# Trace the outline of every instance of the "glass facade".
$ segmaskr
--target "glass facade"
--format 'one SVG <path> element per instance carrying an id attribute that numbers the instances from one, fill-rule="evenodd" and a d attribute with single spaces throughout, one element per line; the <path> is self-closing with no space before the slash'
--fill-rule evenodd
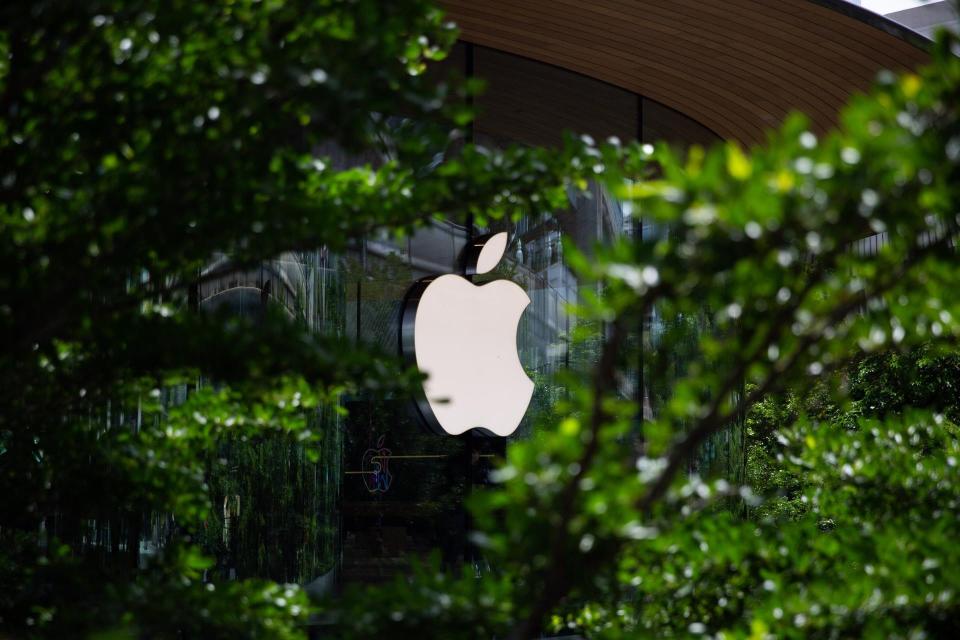
<path id="1" fill-rule="evenodd" d="M 332 573 L 339 553 L 339 523 L 338 508 L 341 473 L 342 430 L 340 417 L 328 408 L 320 408 L 309 418 L 324 434 L 316 462 L 309 459 L 304 447 L 279 436 L 270 436 L 255 444 L 235 439 L 221 443 L 216 459 L 208 460 L 209 480 L 214 503 L 213 517 L 200 534 L 202 543 L 217 556 L 220 578 L 266 576 L 279 581 L 305 584 Z M 302 253 L 288 253 L 248 271 L 233 271 L 219 278 L 205 281 L 197 293 L 201 312 L 226 308 L 233 313 L 255 319 L 268 304 L 283 309 L 293 321 L 317 332 L 339 334 L 343 331 L 345 311 L 343 277 L 338 261 L 322 250 Z M 206 268 L 223 272 L 228 256 L 219 256 Z"/>
<path id="2" fill-rule="evenodd" d="M 305 584 L 318 593 L 339 585 L 385 581 L 434 551 L 450 569 L 472 564 L 478 574 L 485 570 L 468 543 L 469 524 L 463 497 L 488 481 L 488 472 L 512 439 L 531 437 L 532 415 L 551 405 L 561 391 L 550 383 L 551 374 L 565 367 L 592 365 L 590 350 L 571 352 L 566 340 L 576 320 L 565 309 L 582 287 L 565 261 L 563 239 L 589 255 L 594 247 L 620 235 L 667 233 L 639 225 L 612 195 L 594 183 L 586 194 L 570 194 L 568 209 L 551 216 L 494 222 L 489 229 L 476 228 L 469 219 L 435 222 L 400 243 L 385 234 L 365 238 L 342 256 L 323 251 L 286 254 L 251 271 L 236 272 L 205 284 L 198 294 L 200 309 L 228 308 L 239 314 L 255 316 L 268 304 L 280 305 L 292 318 L 311 329 L 397 352 L 401 303 L 410 285 L 423 276 L 458 272 L 458 257 L 465 243 L 480 232 L 509 231 L 507 254 L 493 273 L 478 277 L 478 281 L 506 277 L 523 287 L 531 299 L 518 330 L 517 342 L 522 364 L 537 385 L 527 418 L 510 439 L 485 437 L 472 432 L 457 437 L 434 435 L 419 425 L 410 398 L 357 396 L 344 399 L 347 417 L 322 412 L 312 417 L 324 436 L 319 462 L 311 462 L 299 446 L 278 441 L 224 443 L 210 480 L 219 518 L 203 532 L 205 545 L 219 560 L 217 570 L 226 578 L 260 576 Z M 490 148 L 513 143 L 550 146 L 560 144 L 563 131 L 624 140 L 665 140 L 679 147 L 716 142 L 717 137 L 705 127 L 651 100 L 575 73 L 489 49 L 460 44 L 437 74 L 451 69 L 486 80 L 486 92 L 475 102 L 480 112 L 472 130 L 474 141 Z M 709 328 L 703 319 L 663 319 L 654 314 L 645 339 L 651 348 L 666 325 L 686 323 L 692 335 Z M 733 429 L 725 441 L 712 442 L 703 464 L 713 466 L 739 446 Z M 656 412 L 658 390 L 670 380 L 651 383 L 645 375 L 644 412 Z M 352 158 L 333 149 L 323 150 L 340 167 L 378 160 L 374 157 Z M 161 526 L 143 544 L 163 544 Z M 218 255 L 209 268 L 219 267 L 229 258 Z M 637 371 L 632 391 L 640 387 Z"/>

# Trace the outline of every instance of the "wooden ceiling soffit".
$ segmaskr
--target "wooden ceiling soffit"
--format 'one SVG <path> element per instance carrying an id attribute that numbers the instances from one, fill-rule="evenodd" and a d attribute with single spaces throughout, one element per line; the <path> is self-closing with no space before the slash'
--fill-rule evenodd
<path id="1" fill-rule="evenodd" d="M 868 89 L 880 69 L 903 71 L 924 65 L 930 59 L 921 40 L 879 16 L 835 0 L 440 0 L 450 18 L 460 26 L 462 40 L 550 64 L 597 79 L 657 101 L 693 119 L 722 136 L 749 146 L 764 141 L 765 131 L 780 124 L 789 112 L 797 110 L 808 115 L 819 134 L 835 126 L 839 109 L 854 93 Z"/>

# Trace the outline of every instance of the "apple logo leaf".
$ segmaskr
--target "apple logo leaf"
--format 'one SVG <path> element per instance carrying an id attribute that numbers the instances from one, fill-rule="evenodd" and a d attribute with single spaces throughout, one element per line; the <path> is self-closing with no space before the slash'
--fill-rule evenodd
<path id="1" fill-rule="evenodd" d="M 502 258 L 507 248 L 508 238 L 507 232 L 501 232 L 491 235 L 481 236 L 472 241 L 464 250 L 464 268 L 466 275 L 478 275 L 488 273 L 496 267 Z"/>

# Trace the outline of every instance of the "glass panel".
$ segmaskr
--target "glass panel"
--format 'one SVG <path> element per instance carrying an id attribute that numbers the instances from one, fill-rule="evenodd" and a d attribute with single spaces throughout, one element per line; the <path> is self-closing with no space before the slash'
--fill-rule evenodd
<path id="1" fill-rule="evenodd" d="M 636 139 L 638 129 L 638 98 L 634 94 L 597 80 L 552 66 L 482 47 L 474 47 L 474 74 L 487 82 L 486 91 L 477 103 L 481 110 L 475 125 L 476 134 L 490 140 L 554 147 L 560 143 L 564 131 L 590 135 L 600 141 L 614 135 L 623 140 Z"/>
<path id="2" fill-rule="evenodd" d="M 651 143 L 664 141 L 675 147 L 684 148 L 696 144 L 704 147 L 708 147 L 720 141 L 718 136 L 706 127 L 679 112 L 648 98 L 643 98 L 642 102 L 643 116 L 643 141 Z"/>
<path id="3" fill-rule="evenodd" d="M 469 462 L 466 457 L 465 437 L 440 436 L 427 432 L 416 420 L 414 406 L 409 398 L 374 398 L 366 396 L 347 399 L 343 457 L 344 493 L 341 507 L 344 524 L 342 547 L 341 581 L 369 583 L 385 580 L 405 570 L 415 558 L 424 559 L 431 550 L 439 550 L 446 565 L 453 568 L 463 561 L 466 536 L 466 521 L 461 502 L 467 490 Z M 386 236 L 368 239 L 341 261 L 347 288 L 347 334 L 368 345 L 374 345 L 391 354 L 398 351 L 398 332 L 402 301 L 409 287 L 422 276 L 455 271 L 456 260 L 466 240 L 466 228 L 455 223 L 437 222 L 417 232 L 404 243 L 397 243 Z"/>
<path id="4" fill-rule="evenodd" d="M 203 530 L 195 534 L 206 550 L 217 558 L 216 574 L 227 579 L 258 576 L 303 584 L 332 581 L 340 534 L 338 508 L 342 479 L 341 468 L 342 431 L 340 418 L 330 409 L 318 409 L 310 417 L 312 430 L 323 433 L 318 462 L 311 462 L 302 446 L 277 436 L 267 436 L 256 442 L 233 440 L 222 442 L 215 456 L 208 461 L 214 508 Z M 268 305 L 280 306 L 294 321 L 324 334 L 341 335 L 344 329 L 344 287 L 342 276 L 325 250 L 287 254 L 246 271 L 236 271 L 200 285 L 198 299 L 200 310 L 224 309 L 255 320 Z M 147 550 L 161 544 L 171 524 L 153 517 L 143 545 Z M 219 254 L 209 264 L 209 270 L 229 267 L 229 257 Z M 183 402 L 189 390 L 185 387 L 170 391 L 170 402 Z"/>

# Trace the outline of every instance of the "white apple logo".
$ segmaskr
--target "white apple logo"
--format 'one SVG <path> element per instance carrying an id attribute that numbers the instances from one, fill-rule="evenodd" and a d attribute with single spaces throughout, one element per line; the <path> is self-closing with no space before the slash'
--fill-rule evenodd
<path id="1" fill-rule="evenodd" d="M 498 280 L 481 285 L 474 285 L 464 277 L 448 274 L 421 279 L 411 288 L 405 300 L 400 332 L 401 350 L 408 360 L 428 376 L 417 406 L 426 423 L 437 432 L 457 435 L 474 428 L 483 429 L 499 436 L 508 436 L 516 430 L 528 407 L 535 385 L 523 370 L 516 347 L 516 338 L 519 321 L 530 300 L 523 288 L 507 280 Z M 507 247 L 507 232 L 479 238 L 468 245 L 464 253 L 465 272 L 467 276 L 489 272 L 498 264 Z"/>

